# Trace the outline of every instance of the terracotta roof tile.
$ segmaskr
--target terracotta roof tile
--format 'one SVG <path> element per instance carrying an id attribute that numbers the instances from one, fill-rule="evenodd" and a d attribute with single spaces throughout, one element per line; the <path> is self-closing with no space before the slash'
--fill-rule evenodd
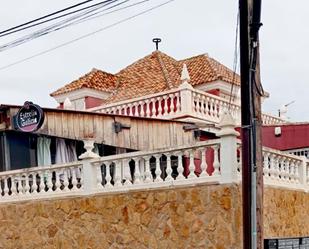
<path id="1" fill-rule="evenodd" d="M 200 55 L 179 61 L 180 65 L 187 64 L 188 69 L 191 80 L 190 83 L 193 85 L 197 85 L 210 82 L 217 80 L 221 80 L 225 81 L 229 83 L 234 83 L 240 86 L 240 78 L 238 74 L 234 74 L 232 70 L 215 60 L 207 55 L 203 54 L 204 55 Z"/>
<path id="2" fill-rule="evenodd" d="M 231 70 L 217 61 L 204 54 L 178 61 L 171 57 L 159 51 L 155 51 L 149 55 L 135 62 L 114 75 L 96 69 L 51 94 L 51 97 L 85 87 L 103 91 L 111 92 L 111 95 L 103 102 L 109 103 L 156 93 L 162 91 L 179 86 L 182 67 L 186 62 L 189 73 L 191 79 L 190 84 L 197 85 L 214 81 L 219 80 L 225 81 L 229 83 L 233 82 L 238 85 L 240 84 L 240 77 Z"/>
<path id="3" fill-rule="evenodd" d="M 190 83 L 193 85 L 197 85 L 211 82 L 217 80 L 222 80 L 231 83 L 233 82 L 238 85 L 240 84 L 240 80 L 239 75 L 233 73 L 233 71 L 215 60 L 205 55 L 200 55 L 183 60 L 178 61 L 167 55 L 159 51 L 157 51 L 139 60 L 116 74 L 120 79 L 120 83 L 115 93 L 110 96 L 105 102 L 110 103 L 151 94 L 166 90 L 170 88 L 179 86 L 181 82 L 180 79 L 182 67 L 185 62 L 188 68 L 189 74 L 191 79 Z"/>
<path id="4" fill-rule="evenodd" d="M 93 70 L 78 79 L 70 83 L 50 94 L 51 96 L 55 96 L 83 88 L 88 88 L 96 90 L 110 92 L 114 90 L 116 85 L 117 78 L 115 75 L 96 69 L 91 69 Z"/>

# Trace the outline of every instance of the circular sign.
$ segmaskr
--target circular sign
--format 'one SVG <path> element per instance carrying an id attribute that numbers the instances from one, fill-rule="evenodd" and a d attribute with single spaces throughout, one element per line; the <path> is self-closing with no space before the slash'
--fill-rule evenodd
<path id="1" fill-rule="evenodd" d="M 31 102 L 25 102 L 23 107 L 19 110 L 15 117 L 16 123 L 16 128 L 21 131 L 26 132 L 33 132 L 39 129 L 42 125 L 44 121 L 44 115 L 43 111 L 41 107 Z"/>

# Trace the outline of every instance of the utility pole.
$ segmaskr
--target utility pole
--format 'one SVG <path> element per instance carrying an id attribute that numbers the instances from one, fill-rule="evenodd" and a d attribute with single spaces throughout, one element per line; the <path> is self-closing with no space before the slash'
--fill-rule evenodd
<path id="1" fill-rule="evenodd" d="M 263 236 L 263 174 L 262 153 L 261 130 L 262 123 L 261 116 L 261 102 L 260 98 L 263 93 L 260 80 L 259 51 L 259 37 L 258 33 L 261 25 L 260 21 L 261 9 L 261 0 L 239 0 L 240 24 L 240 54 L 241 76 L 241 109 L 242 131 L 242 173 L 243 227 L 243 249 L 264 249 Z"/>

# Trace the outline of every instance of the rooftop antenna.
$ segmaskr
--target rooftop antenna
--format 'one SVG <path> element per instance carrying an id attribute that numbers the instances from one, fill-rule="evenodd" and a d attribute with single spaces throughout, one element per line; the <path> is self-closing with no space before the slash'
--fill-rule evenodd
<path id="1" fill-rule="evenodd" d="M 159 44 L 161 41 L 161 39 L 159 38 L 153 38 L 153 40 L 152 40 L 156 45 L 156 50 L 159 50 Z"/>
<path id="2" fill-rule="evenodd" d="M 278 116 L 284 119 L 287 119 L 286 114 L 288 110 L 287 107 L 295 102 L 295 100 L 292 101 L 282 106 L 278 111 Z"/>

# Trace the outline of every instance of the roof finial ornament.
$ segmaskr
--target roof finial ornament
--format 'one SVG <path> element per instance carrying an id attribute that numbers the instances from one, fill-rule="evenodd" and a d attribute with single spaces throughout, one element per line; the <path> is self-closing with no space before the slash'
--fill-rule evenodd
<path id="1" fill-rule="evenodd" d="M 153 38 L 153 40 L 152 40 L 156 45 L 156 50 L 159 50 L 159 44 L 161 41 L 161 39 L 159 38 Z"/>
<path id="2" fill-rule="evenodd" d="M 189 82 L 190 80 L 190 78 L 188 70 L 186 65 L 184 62 L 181 74 L 181 80 L 183 84 L 185 81 Z"/>
<path id="3" fill-rule="evenodd" d="M 192 85 L 189 83 L 190 79 L 189 73 L 187 67 L 185 63 L 184 62 L 181 74 L 181 78 L 180 79 L 181 81 L 180 88 L 188 88 L 193 89 Z"/>

